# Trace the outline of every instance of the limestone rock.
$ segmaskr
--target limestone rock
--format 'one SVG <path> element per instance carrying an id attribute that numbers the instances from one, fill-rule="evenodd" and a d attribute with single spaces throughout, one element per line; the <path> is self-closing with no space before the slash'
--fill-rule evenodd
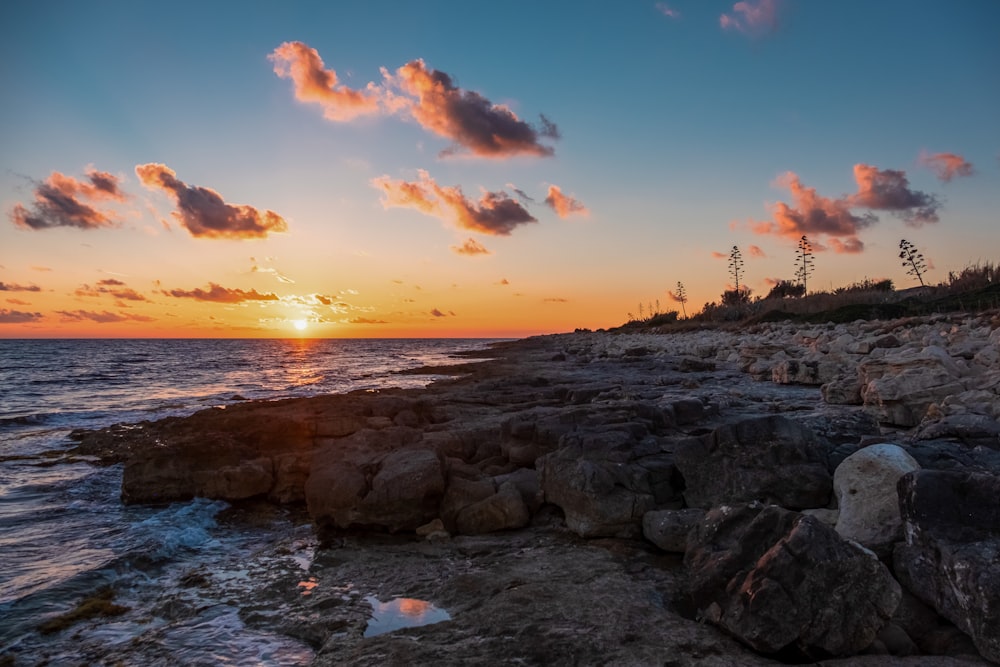
<path id="1" fill-rule="evenodd" d="M 824 446 L 808 428 L 781 416 L 768 416 L 744 420 L 735 424 L 722 426 L 701 438 L 689 438 L 676 443 L 674 450 L 674 461 L 686 484 L 683 494 L 688 506 L 706 509 L 720 504 L 758 500 L 794 509 L 827 506 L 832 488 L 832 480 L 826 465 L 827 452 Z"/>
<path id="2" fill-rule="evenodd" d="M 902 583 L 917 596 L 971 636 L 980 653 L 989 660 L 1000 662 L 1000 475 L 945 471 L 922 470 L 907 474 L 899 480 L 900 505 L 906 541 L 896 547 L 894 555 L 895 569 Z"/>
<path id="3" fill-rule="evenodd" d="M 839 508 L 836 530 L 843 538 L 853 540 L 876 551 L 887 548 L 893 543 L 902 539 L 902 523 L 899 512 L 899 501 L 896 482 L 906 473 L 919 469 L 919 464 L 904 449 L 894 444 L 884 443 L 866 447 L 847 457 L 835 470 L 833 485 Z"/>
<path id="4" fill-rule="evenodd" d="M 929 406 L 965 389 L 962 379 L 966 373 L 961 364 L 950 356 L 946 350 L 938 346 L 929 346 L 919 350 L 903 348 L 881 359 L 870 359 L 860 364 L 861 392 L 864 404 L 874 410 L 881 422 L 898 426 L 911 427 L 919 424 Z"/>
<path id="5" fill-rule="evenodd" d="M 901 598 L 900 586 L 873 553 L 839 537 L 836 532 L 816 519 L 775 506 L 755 503 L 741 506 L 725 506 L 711 510 L 691 536 L 684 560 L 691 574 L 691 597 L 701 616 L 760 652 L 808 658 L 854 654 L 868 647 L 890 619 Z"/>

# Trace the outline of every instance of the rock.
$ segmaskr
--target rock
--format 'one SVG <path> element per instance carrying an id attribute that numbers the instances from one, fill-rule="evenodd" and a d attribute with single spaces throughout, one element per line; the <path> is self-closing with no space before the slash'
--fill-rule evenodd
<path id="1" fill-rule="evenodd" d="M 898 484 L 900 507 L 906 541 L 896 546 L 894 554 L 895 571 L 906 587 L 971 637 L 980 653 L 989 660 L 1000 662 L 1000 476 L 989 474 L 930 470 L 920 470 L 903 475 Z"/>
<path id="2" fill-rule="evenodd" d="M 856 373 L 839 376 L 833 379 L 821 386 L 821 394 L 824 401 L 829 404 L 844 405 L 862 405 L 861 386 L 860 380 Z"/>
<path id="3" fill-rule="evenodd" d="M 643 517 L 642 525 L 644 537 L 662 550 L 669 552 L 682 553 L 686 552 L 688 535 L 700 522 L 705 514 L 705 510 L 691 508 L 679 510 L 661 510 L 647 512 Z"/>
<path id="4" fill-rule="evenodd" d="M 772 368 L 772 381 L 778 384 L 791 384 L 822 385 L 830 382 L 835 379 L 842 370 L 844 363 L 838 359 L 821 358 L 809 360 L 789 359 L 777 362 Z"/>
<path id="5" fill-rule="evenodd" d="M 455 521 L 457 530 L 460 534 L 469 535 L 483 534 L 503 530 L 521 528 L 529 523 L 531 514 L 518 489 L 513 482 L 506 482 L 501 485 L 496 494 L 462 509 L 458 514 Z"/>
<path id="6" fill-rule="evenodd" d="M 835 531 L 813 518 L 772 505 L 753 504 L 737 506 L 724 506 L 711 510 L 690 537 L 684 561 L 690 572 L 692 601 L 702 617 L 719 626 L 759 652 L 811 658 L 854 654 L 868 647 L 890 619 L 901 598 L 900 586 L 873 553 L 839 537 Z"/>
<path id="7" fill-rule="evenodd" d="M 835 469 L 833 483 L 839 509 L 836 530 L 843 538 L 853 540 L 880 553 L 890 548 L 893 543 L 902 539 L 902 523 L 899 512 L 899 499 L 897 491 L 897 481 L 906 473 L 919 469 L 919 464 L 902 448 L 893 444 L 884 443 L 866 447 L 849 456 Z"/>
<path id="8" fill-rule="evenodd" d="M 945 438 L 954 438 L 972 446 L 979 445 L 1000 450 L 1000 422 L 986 415 L 980 414 L 954 414 L 944 416 L 940 419 L 927 423 L 921 424 L 913 438 L 920 440 L 929 440 Z"/>
<path id="9" fill-rule="evenodd" d="M 919 424 L 930 405 L 941 401 L 950 395 L 961 393 L 965 388 L 961 378 L 966 374 L 961 364 L 950 356 L 942 347 L 928 346 L 920 350 L 902 348 L 880 359 L 868 359 L 859 365 L 862 398 L 865 405 L 874 411 L 880 422 L 909 428 Z"/>
<path id="10" fill-rule="evenodd" d="M 780 416 L 769 416 L 744 420 L 732 425 L 725 425 L 702 437 L 682 439 L 674 445 L 674 461 L 685 482 L 684 498 L 688 506 L 706 509 L 720 504 L 759 500 L 794 509 L 826 506 L 830 499 L 832 480 L 826 464 L 827 451 L 810 430 L 791 420 Z"/>

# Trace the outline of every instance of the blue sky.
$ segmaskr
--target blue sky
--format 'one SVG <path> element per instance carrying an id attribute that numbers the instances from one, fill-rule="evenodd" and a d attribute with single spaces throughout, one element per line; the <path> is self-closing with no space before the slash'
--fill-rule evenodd
<path id="1" fill-rule="evenodd" d="M 315 335 L 511 335 L 617 325 L 643 301 L 672 306 L 667 291 L 683 280 L 695 307 L 718 298 L 728 281 L 725 261 L 712 256 L 739 245 L 747 259 L 747 283 L 763 295 L 773 280 L 793 277 L 795 239 L 801 230 L 819 247 L 813 284 L 818 289 L 876 277 L 911 283 L 895 256 L 900 237 L 914 242 L 932 262 L 931 281 L 974 262 L 999 258 L 1000 163 L 1000 2 L 748 0 L 744 3 L 680 0 L 672 2 L 484 3 L 430 2 L 287 3 L 7 2 L 0 9 L 0 71 L 6 96 L 0 114 L 0 284 L 38 290 L 4 289 L 0 299 L 0 335 L 278 335 L 292 322 L 306 321 Z M 410 111 L 383 111 L 345 120 L 326 120 L 321 105 L 296 98 L 296 82 L 277 74 L 270 54 L 289 41 L 314 52 L 347 89 L 406 92 L 383 79 L 416 59 L 538 130 L 543 115 L 558 127 L 559 139 L 539 138 L 554 154 L 478 154 L 460 140 L 437 133 Z M 209 188 L 228 204 L 272 211 L 286 222 L 284 229 L 251 237 L 199 235 L 186 224 L 172 190 L 141 184 L 137 165 L 167 166 L 186 189 Z M 83 183 L 90 172 L 110 173 L 124 195 L 101 203 L 112 224 L 16 223 L 15 208 L 37 213 L 36 194 L 54 171 Z M 459 187 L 473 209 L 483 192 L 505 192 L 533 221 L 499 229 L 469 227 L 446 205 L 391 200 L 376 182 L 418 183 L 424 170 L 424 186 Z M 112 278 L 145 298 L 123 300 L 93 287 Z M 564 216 L 544 201 L 553 185 L 579 208 Z M 879 176 L 866 196 L 855 176 L 855 165 L 869 165 Z M 945 154 L 969 167 L 942 181 Z M 774 207 L 781 202 L 794 214 L 783 228 Z M 795 199 L 787 172 L 814 200 Z M 912 217 L 922 201 L 934 210 L 929 221 Z M 455 252 L 470 240 L 483 251 L 473 255 Z M 252 290 L 276 299 L 243 299 Z"/>

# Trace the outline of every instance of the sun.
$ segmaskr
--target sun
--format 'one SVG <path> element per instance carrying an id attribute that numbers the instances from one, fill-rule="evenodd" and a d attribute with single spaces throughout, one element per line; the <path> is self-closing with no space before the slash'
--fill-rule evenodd
<path id="1" fill-rule="evenodd" d="M 307 320 L 301 319 L 293 320 L 292 323 L 295 329 L 301 331 L 305 330 L 307 327 Z"/>

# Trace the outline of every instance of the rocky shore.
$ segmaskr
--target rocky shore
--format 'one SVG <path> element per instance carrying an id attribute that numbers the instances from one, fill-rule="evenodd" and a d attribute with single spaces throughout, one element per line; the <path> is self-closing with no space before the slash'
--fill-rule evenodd
<path id="1" fill-rule="evenodd" d="M 359 664 L 954 665 L 1000 663 L 1000 316 L 987 314 L 802 327 L 775 323 L 743 331 L 704 330 L 658 334 L 580 333 L 538 337 L 494 347 L 489 359 L 448 368 L 453 377 L 422 390 L 394 390 L 259 403 L 245 401 L 179 418 L 78 433 L 80 452 L 125 463 L 121 496 L 126 503 L 159 503 L 196 497 L 304 506 L 322 543 L 309 569 L 309 594 L 262 592 L 296 599 L 301 611 L 277 620 L 262 612 L 266 598 L 248 604 L 244 618 L 307 641 L 316 649 L 315 665 Z M 366 638 L 372 603 L 347 589 L 377 590 L 380 602 L 400 597 L 448 611 L 449 620 Z"/>

